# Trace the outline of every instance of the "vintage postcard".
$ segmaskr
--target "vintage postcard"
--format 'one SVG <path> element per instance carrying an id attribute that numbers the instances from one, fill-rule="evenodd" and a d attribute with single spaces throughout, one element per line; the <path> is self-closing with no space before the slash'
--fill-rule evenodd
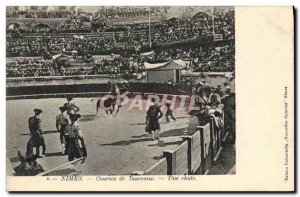
<path id="1" fill-rule="evenodd" d="M 156 191 L 160 192 L 175 191 L 197 192 L 204 191 L 295 191 L 294 153 L 294 7 L 179 6 L 69 6 L 48 6 L 16 5 L 6 7 L 6 157 L 7 192 L 28 191 Z"/>

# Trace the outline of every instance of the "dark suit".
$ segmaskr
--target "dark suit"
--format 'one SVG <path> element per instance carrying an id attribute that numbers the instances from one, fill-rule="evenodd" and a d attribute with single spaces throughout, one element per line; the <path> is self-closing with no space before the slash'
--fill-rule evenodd
<path id="1" fill-rule="evenodd" d="M 232 136 L 232 142 L 235 143 L 236 132 L 235 127 L 236 118 L 235 113 L 235 108 L 236 104 L 235 99 L 235 93 L 231 93 L 223 100 L 224 106 L 224 111 L 226 115 L 227 119 L 227 121 L 231 136 Z"/>

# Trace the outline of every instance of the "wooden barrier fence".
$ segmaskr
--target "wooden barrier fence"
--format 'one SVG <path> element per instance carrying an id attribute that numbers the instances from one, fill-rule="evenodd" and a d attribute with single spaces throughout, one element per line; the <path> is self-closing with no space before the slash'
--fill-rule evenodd
<path id="1" fill-rule="evenodd" d="M 212 157 L 211 158 L 211 162 L 213 162 L 214 156 L 217 154 L 218 150 L 218 144 L 217 140 L 218 140 L 217 134 L 218 136 L 218 131 L 216 123 L 214 118 L 210 118 L 210 133 L 211 149 L 211 153 Z"/>
<path id="2" fill-rule="evenodd" d="M 178 175 L 195 174 L 199 175 L 208 173 L 214 162 L 216 162 L 224 144 L 224 137 L 228 135 L 226 127 L 223 129 L 219 128 L 214 118 L 211 118 L 209 123 L 204 126 L 198 126 L 195 123 L 195 119 L 191 118 L 187 133 L 188 135 L 182 137 L 183 143 L 174 150 L 165 150 L 163 153 L 163 158 L 155 164 L 145 171 L 136 171 L 131 174 L 134 175 Z M 224 125 L 227 125 L 225 120 Z"/>
<path id="3" fill-rule="evenodd" d="M 167 175 L 167 160 L 168 159 L 164 158 L 162 159 L 158 162 L 148 169 L 146 170 L 145 175 Z"/>
<path id="4" fill-rule="evenodd" d="M 200 133 L 201 145 L 201 158 L 203 162 L 202 169 L 203 167 L 202 172 L 205 173 L 211 166 L 212 155 L 211 152 L 212 152 L 211 149 L 212 148 L 211 141 L 211 132 L 210 123 L 209 123 L 204 126 L 198 126 L 197 129 Z"/>
<path id="5" fill-rule="evenodd" d="M 163 152 L 163 156 L 166 157 L 167 163 L 167 174 L 170 175 L 183 175 L 188 174 L 188 141 L 184 141 L 181 145 L 179 145 L 176 149 L 171 151 L 169 150 L 167 150 Z"/>
<path id="6" fill-rule="evenodd" d="M 189 174 L 193 174 L 200 173 L 199 171 L 201 168 L 203 164 L 201 146 L 201 141 L 200 132 L 195 132 L 193 135 L 185 137 L 184 139 L 187 140 L 188 144 L 188 164 Z"/>
<path id="7" fill-rule="evenodd" d="M 53 85 L 42 85 L 24 86 L 10 87 L 6 87 L 6 93 L 7 99 L 19 99 L 27 98 L 28 96 L 32 96 L 36 98 L 48 98 L 44 96 L 55 97 L 51 95 L 73 94 L 74 97 L 78 94 L 83 94 L 83 93 L 87 94 L 101 92 L 109 92 L 107 84 L 95 83 L 89 84 L 75 84 Z M 178 86 L 172 86 L 168 84 L 151 83 L 147 83 L 129 82 L 130 92 L 150 93 L 157 94 L 170 94 L 181 95 L 186 93 L 179 91 Z M 121 83 L 118 83 L 119 87 L 123 87 Z"/>

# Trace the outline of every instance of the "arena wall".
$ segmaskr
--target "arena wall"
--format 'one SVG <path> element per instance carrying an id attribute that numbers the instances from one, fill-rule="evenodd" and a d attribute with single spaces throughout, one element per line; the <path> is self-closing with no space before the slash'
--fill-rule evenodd
<path id="1" fill-rule="evenodd" d="M 163 175 L 167 172 L 168 175 L 180 175 L 195 174 L 199 175 L 204 174 L 208 174 L 214 162 L 217 162 L 218 157 L 226 141 L 226 137 L 222 138 L 221 136 L 228 136 L 226 117 L 224 117 L 224 130 L 219 130 L 214 124 L 213 119 L 208 123 L 204 126 L 197 126 L 196 124 L 190 123 L 187 131 L 187 135 L 182 136 L 183 142 L 174 150 L 165 150 L 163 153 L 163 158 L 155 164 L 145 171 L 134 171 L 137 172 L 141 172 L 137 175 Z M 191 118 L 192 122 L 195 121 Z M 136 175 L 136 173 L 132 173 Z"/>
<path id="2" fill-rule="evenodd" d="M 45 85 L 23 86 L 12 87 L 8 86 L 6 89 L 6 96 L 7 100 L 16 99 L 46 98 L 66 97 L 66 95 L 71 95 L 77 97 L 86 97 L 103 95 L 108 93 L 107 83 L 93 83 L 91 84 L 76 84 L 54 85 Z M 188 90 L 185 84 L 175 85 L 175 86 L 167 84 L 168 83 L 163 84 L 155 83 L 145 83 L 131 82 L 129 92 L 144 94 L 147 93 L 156 94 L 154 93 L 161 94 L 188 94 L 184 91 L 180 91 L 181 86 Z M 121 87 L 122 87 L 122 84 L 117 84 Z"/>
<path id="3" fill-rule="evenodd" d="M 162 159 L 154 165 L 148 169 L 146 170 L 145 175 L 167 175 L 167 162 L 166 158 L 164 158 Z"/>

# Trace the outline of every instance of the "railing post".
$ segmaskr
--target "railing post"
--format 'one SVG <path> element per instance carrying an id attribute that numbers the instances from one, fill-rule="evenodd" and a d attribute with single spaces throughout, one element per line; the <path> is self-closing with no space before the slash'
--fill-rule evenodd
<path id="1" fill-rule="evenodd" d="M 207 169 L 208 171 L 211 165 L 211 154 L 210 137 L 207 136 L 207 131 L 205 131 L 205 127 L 209 127 L 208 128 L 210 127 L 206 125 L 204 126 L 199 126 L 198 125 L 197 130 L 199 130 L 201 139 L 201 159 L 203 162 L 203 164 L 202 173 L 206 173 Z M 208 131 L 209 133 L 210 135 L 210 131 Z M 206 141 L 210 140 L 209 141 L 209 142 Z"/>
<path id="2" fill-rule="evenodd" d="M 203 130 L 199 125 L 198 127 L 197 125 L 196 130 L 199 131 L 200 135 L 200 141 L 201 153 L 202 169 L 200 169 L 200 174 L 203 174 L 205 171 L 205 162 L 204 153 L 205 155 L 204 148 L 204 137 Z"/>
<path id="3" fill-rule="evenodd" d="M 216 148 L 215 145 L 216 147 L 215 138 L 215 131 L 214 118 L 210 118 L 210 123 L 209 121 L 210 129 L 210 139 L 211 155 L 212 157 L 211 158 L 213 162 L 214 157 L 217 152 Z"/>
<path id="4" fill-rule="evenodd" d="M 182 138 L 188 142 L 188 174 L 192 174 L 192 137 L 190 136 L 185 136 Z"/>
<path id="5" fill-rule="evenodd" d="M 163 150 L 163 157 L 166 157 L 167 163 L 167 173 L 168 175 L 172 175 L 176 174 L 175 164 L 175 160 L 176 160 L 174 152 L 169 150 L 165 150 L 164 152 Z"/>

